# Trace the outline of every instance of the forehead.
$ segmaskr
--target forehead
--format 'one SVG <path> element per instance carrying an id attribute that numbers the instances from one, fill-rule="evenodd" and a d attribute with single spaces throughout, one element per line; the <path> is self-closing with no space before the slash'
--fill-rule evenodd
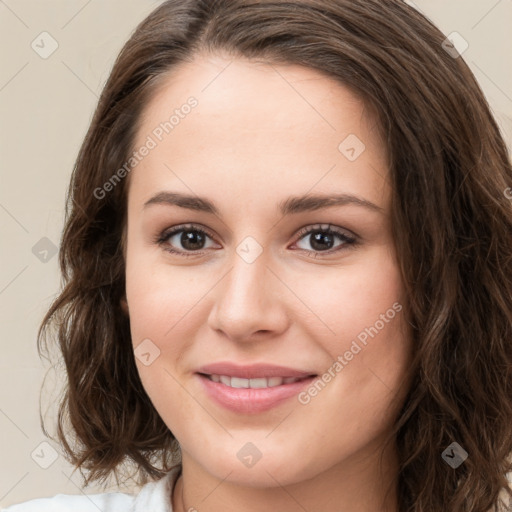
<path id="1" fill-rule="evenodd" d="M 175 185 L 198 193 L 209 186 L 230 186 L 232 194 L 246 194 L 276 191 L 302 193 L 314 187 L 319 191 L 329 191 L 342 185 L 356 193 L 376 196 L 382 192 L 386 170 L 386 155 L 376 125 L 365 104 L 353 91 L 331 78 L 309 68 L 293 65 L 280 65 L 211 55 L 197 57 L 193 61 L 182 63 L 163 76 L 158 88 L 143 111 L 134 146 L 135 150 L 147 144 L 150 138 L 152 148 L 131 173 L 130 196 L 133 188 L 140 199 L 159 188 Z"/>

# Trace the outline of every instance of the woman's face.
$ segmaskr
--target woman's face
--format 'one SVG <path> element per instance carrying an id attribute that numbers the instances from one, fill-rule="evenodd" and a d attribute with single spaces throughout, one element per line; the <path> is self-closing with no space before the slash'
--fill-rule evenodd
<path id="1" fill-rule="evenodd" d="M 309 479 L 329 469 L 374 464 L 380 446 L 407 391 L 405 374 L 410 358 L 410 339 L 404 321 L 404 297 L 390 227 L 390 192 L 385 149 L 372 119 L 361 102 L 349 89 L 311 69 L 202 56 L 174 70 L 145 109 L 138 130 L 129 187 L 126 259 L 126 296 L 136 360 L 141 380 L 157 411 L 181 444 L 183 461 L 216 477 L 257 487 L 284 485 Z M 203 368 L 214 363 L 232 363 L 231 367 Z M 278 377 L 294 377 L 311 377 L 295 383 Z"/>

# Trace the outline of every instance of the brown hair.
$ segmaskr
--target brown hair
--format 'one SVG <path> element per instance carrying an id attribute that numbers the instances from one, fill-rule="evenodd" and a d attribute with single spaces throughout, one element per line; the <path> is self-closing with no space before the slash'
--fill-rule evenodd
<path id="1" fill-rule="evenodd" d="M 398 480 L 400 511 L 485 512 L 498 505 L 498 492 L 507 485 L 504 474 L 512 469 L 508 456 L 512 453 L 512 204 L 503 193 L 512 182 L 512 168 L 505 144 L 482 92 L 462 57 L 454 58 L 442 46 L 445 36 L 421 14 L 400 0 L 173 0 L 164 2 L 140 24 L 122 50 L 107 81 L 72 174 L 59 259 L 64 281 L 63 288 L 40 325 L 38 350 L 49 350 L 41 335 L 55 323 L 68 383 L 59 409 L 58 436 L 72 464 L 87 472 L 87 482 L 118 473 L 126 461 L 136 464 L 139 483 L 164 475 L 179 454 L 178 442 L 156 412 L 140 381 L 131 345 L 129 321 L 119 305 L 125 290 L 125 268 L 121 240 L 126 218 L 127 179 L 99 200 L 94 194 L 130 156 L 141 113 L 166 72 L 201 52 L 218 52 L 277 64 L 296 63 L 319 71 L 358 92 L 375 110 L 389 157 L 392 192 L 392 227 L 407 298 L 407 318 L 413 328 L 414 356 L 411 387 L 392 433 L 399 449 L 400 465 Z M 468 459 L 456 469 L 450 468 L 440 455 L 454 441 L 469 453 Z"/>

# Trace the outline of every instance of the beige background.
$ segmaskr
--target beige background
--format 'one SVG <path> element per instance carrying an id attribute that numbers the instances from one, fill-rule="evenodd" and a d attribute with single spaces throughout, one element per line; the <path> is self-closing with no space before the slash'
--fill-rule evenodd
<path id="1" fill-rule="evenodd" d="M 71 468 L 57 452 L 58 446 L 49 440 L 49 445 L 40 445 L 45 439 L 39 424 L 39 391 L 48 366 L 38 358 L 35 343 L 37 326 L 59 287 L 57 256 L 48 253 L 48 262 L 41 262 L 31 250 L 45 236 L 58 247 L 62 226 L 65 193 L 74 160 L 92 114 L 99 94 L 117 54 L 133 29 L 160 2 L 147 0 L 0 0 L 0 23 L 2 63 L 0 70 L 0 134 L 1 154 L 0 221 L 2 246 L 0 272 L 1 355 L 0 370 L 0 505 L 4 506 L 35 497 L 51 496 L 60 493 L 74 494 L 100 492 L 93 486 L 82 492 L 80 474 L 71 475 Z M 427 15 L 446 35 L 458 31 L 470 45 L 463 55 L 482 86 L 510 148 L 512 139 L 512 67 L 510 58 L 512 47 L 512 0 L 416 0 L 410 2 Z M 44 30 L 58 42 L 58 50 L 44 60 L 30 46 Z M 55 395 L 55 373 L 49 373 L 46 397 Z"/>

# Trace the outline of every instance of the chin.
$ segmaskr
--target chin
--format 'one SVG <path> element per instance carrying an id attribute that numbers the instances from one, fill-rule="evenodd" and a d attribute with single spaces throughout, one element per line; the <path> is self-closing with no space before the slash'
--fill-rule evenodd
<path id="1" fill-rule="evenodd" d="M 236 447 L 226 449 L 223 456 L 219 456 L 219 450 L 212 454 L 206 459 L 197 459 L 205 470 L 219 480 L 225 480 L 231 483 L 256 488 L 278 487 L 280 485 L 292 485 L 312 478 L 322 470 L 317 459 L 310 460 L 300 457 L 301 450 L 297 448 L 291 449 L 288 455 L 283 451 L 283 447 L 269 446 L 265 449 L 260 441 L 261 453 L 259 460 L 250 460 L 251 450 L 257 456 L 254 448 L 250 446 L 248 442 L 241 443 L 235 442 Z"/>

